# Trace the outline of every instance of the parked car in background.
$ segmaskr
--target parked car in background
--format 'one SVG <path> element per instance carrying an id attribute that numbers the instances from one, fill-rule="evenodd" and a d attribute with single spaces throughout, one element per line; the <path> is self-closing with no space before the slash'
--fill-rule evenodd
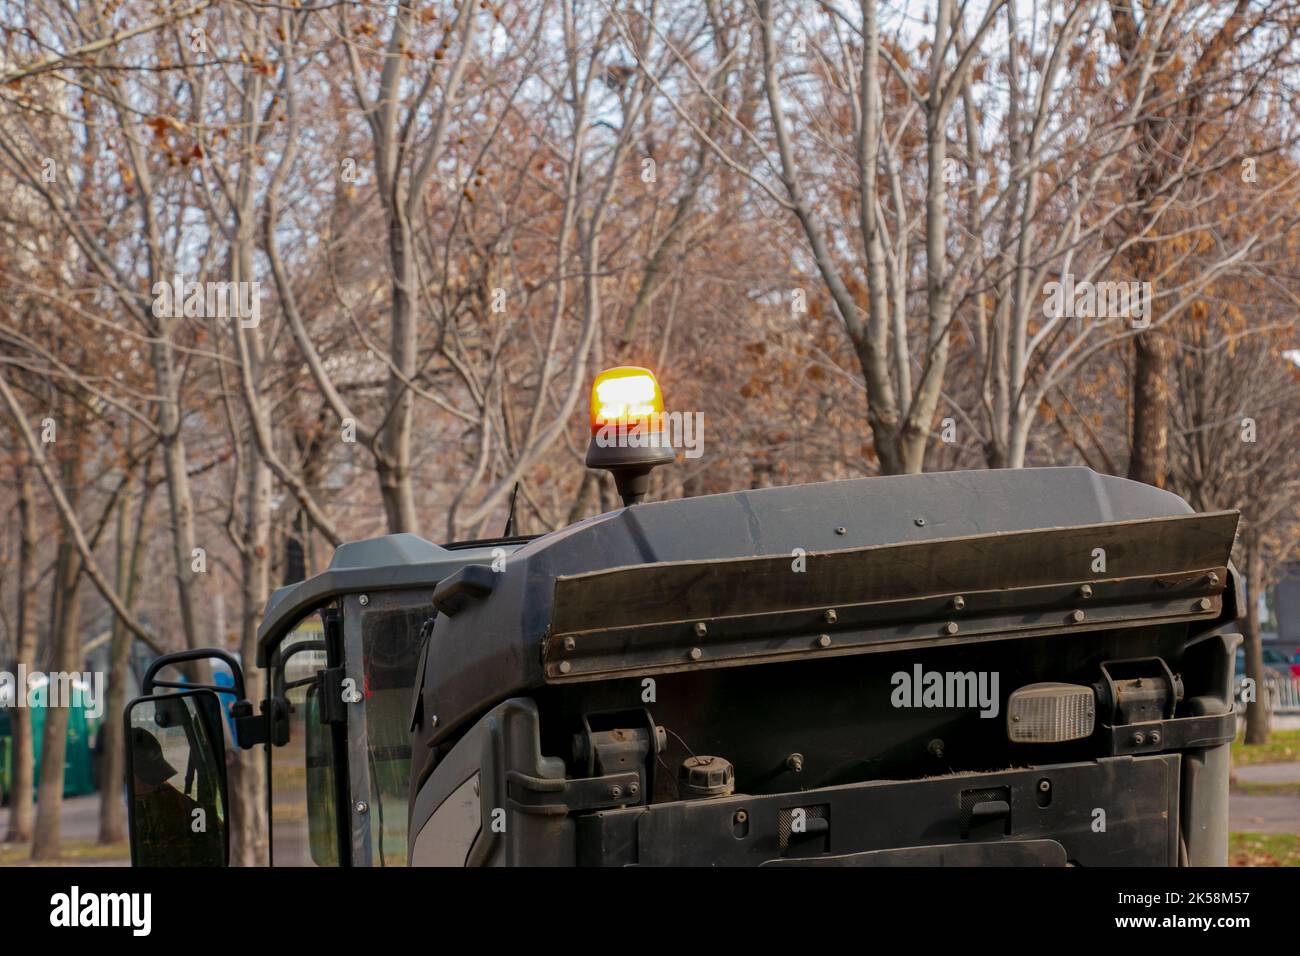
<path id="1" fill-rule="evenodd" d="M 1281 649 L 1273 647 L 1264 647 L 1262 651 L 1265 670 L 1273 671 L 1284 677 L 1289 677 L 1295 674 L 1300 674 L 1300 653 L 1290 657 Z M 1236 674 L 1239 678 L 1245 675 L 1245 655 L 1244 648 L 1239 648 L 1236 653 Z"/>

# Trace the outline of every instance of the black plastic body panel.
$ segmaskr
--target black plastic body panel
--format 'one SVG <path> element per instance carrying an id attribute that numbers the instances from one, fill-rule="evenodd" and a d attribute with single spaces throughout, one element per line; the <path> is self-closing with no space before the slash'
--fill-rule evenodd
<path id="1" fill-rule="evenodd" d="M 794 793 L 701 800 L 597 812 L 578 819 L 579 864 L 587 865 L 760 865 L 779 860 L 813 862 L 872 851 L 982 844 L 989 846 L 982 862 L 997 862 L 1000 854 L 991 847 L 1019 841 L 1051 841 L 1065 849 L 1061 861 L 1083 866 L 1174 866 L 1178 858 L 1179 755 L 1163 755 L 977 774 L 953 775 L 906 782 L 873 782 Z M 825 837 L 799 842 L 783 835 L 782 816 L 797 808 L 805 809 L 805 826 L 814 811 L 830 822 Z M 968 804 L 972 795 L 1006 794 L 1010 812 L 972 824 Z M 1025 864 L 1024 852 L 1011 852 L 1002 862 Z M 737 836 L 737 814 L 743 814 L 748 832 Z M 1051 799 L 1043 805 L 1042 786 L 1049 787 Z M 1042 865 L 1044 857 L 1030 854 L 1034 865 Z"/>

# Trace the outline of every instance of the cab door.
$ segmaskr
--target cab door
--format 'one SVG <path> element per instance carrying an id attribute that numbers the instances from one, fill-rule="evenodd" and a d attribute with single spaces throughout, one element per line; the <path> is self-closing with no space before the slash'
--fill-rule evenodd
<path id="1" fill-rule="evenodd" d="M 427 589 L 348 595 L 341 602 L 346 679 L 347 739 L 353 866 L 406 866 L 408 853 L 408 821 L 412 752 L 410 739 L 413 700 L 426 623 L 434 616 Z"/>
<path id="2" fill-rule="evenodd" d="M 268 811 L 272 865 L 278 866 L 349 866 L 353 859 L 347 771 L 347 709 L 342 700 L 343 650 L 338 610 L 325 607 L 303 618 L 284 638 L 267 660 L 272 705 L 277 711 L 282 728 L 275 745 L 267 748 Z"/>

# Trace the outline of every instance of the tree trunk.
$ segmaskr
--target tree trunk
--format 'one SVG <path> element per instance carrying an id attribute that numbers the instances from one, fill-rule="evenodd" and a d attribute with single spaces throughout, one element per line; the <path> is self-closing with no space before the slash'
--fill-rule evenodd
<path id="1" fill-rule="evenodd" d="M 30 471 L 24 460 L 19 469 L 18 498 L 20 542 L 17 590 L 18 595 L 17 632 L 14 667 L 14 674 L 30 674 L 35 664 L 37 636 L 35 567 L 37 538 L 34 494 Z M 5 838 L 6 842 L 26 842 L 31 839 L 33 830 L 34 744 L 31 709 L 25 706 L 15 706 L 11 711 L 13 741 L 9 828 Z M 28 689 L 23 685 L 15 685 L 15 695 L 26 695 Z"/>
<path id="2" fill-rule="evenodd" d="M 186 448 L 181 431 L 180 384 L 176 376 L 170 342 L 165 337 L 170 333 L 166 328 L 158 330 L 159 339 L 153 346 L 151 356 L 159 394 L 164 397 L 159 406 L 159 425 L 162 436 L 164 471 L 167 488 L 178 601 L 186 648 L 192 649 L 199 646 L 196 601 L 196 573 L 193 569 L 195 544 L 194 509 L 186 458 Z"/>
<path id="3" fill-rule="evenodd" d="M 241 373 L 252 386 L 247 412 L 251 419 L 245 444 L 247 466 L 244 473 L 242 541 L 240 551 L 242 586 L 240 655 L 244 668 L 245 693 L 248 700 L 258 702 L 265 697 L 263 671 L 255 667 L 258 629 L 270 590 L 272 555 L 272 473 L 259 443 L 258 434 L 269 436 L 273 428 L 267 397 L 263 394 L 265 350 L 257 328 L 245 329 L 232 322 L 232 332 L 241 363 Z M 269 824 L 267 819 L 265 766 L 261 748 L 246 750 L 235 746 L 229 762 L 231 807 L 228 819 L 232 821 L 230 845 L 232 865 L 248 867 L 266 865 Z M 233 254 L 234 280 L 249 280 L 254 273 L 252 255 L 254 246 L 251 236 L 242 233 Z M 253 220 L 251 208 L 246 208 L 243 219 Z M 225 634 L 216 637 L 224 646 Z"/>
<path id="4" fill-rule="evenodd" d="M 1246 676 L 1255 681 L 1256 701 L 1247 704 L 1246 716 L 1247 720 L 1245 742 L 1249 744 L 1267 744 L 1270 731 L 1270 705 L 1269 690 L 1265 681 L 1266 673 L 1263 665 L 1259 610 L 1259 599 L 1263 591 L 1263 554 L 1258 529 L 1250 529 L 1243 538 L 1246 549 L 1247 583 L 1247 620 L 1244 637 Z"/>
<path id="5" fill-rule="evenodd" d="M 413 494 L 411 464 L 412 419 L 414 394 L 398 376 L 390 375 L 387 391 L 388 414 L 378 437 L 379 450 L 377 472 L 390 533 L 407 532 L 418 533 L 418 516 Z M 394 276 L 390 347 L 393 364 L 408 381 L 415 376 L 417 358 L 416 324 L 418 320 L 415 297 L 418 275 L 412 260 L 410 232 L 399 199 L 390 230 L 390 252 Z"/>
<path id="6" fill-rule="evenodd" d="M 1128 477 L 1162 489 L 1166 484 L 1168 452 L 1169 416 L 1169 336 L 1161 329 L 1145 329 L 1134 337 L 1134 376 L 1133 395 L 1134 405 L 1131 444 L 1132 449 Z"/>
<path id="7" fill-rule="evenodd" d="M 271 472 L 257 453 L 255 440 L 250 439 L 245 508 L 245 541 L 241 560 L 243 576 L 243 602 L 240 652 L 242 661 L 248 666 L 256 659 L 258 626 L 269 594 L 271 495 Z M 231 865 L 252 867 L 265 864 L 267 855 L 266 782 L 261 748 L 246 750 L 235 747 L 231 769 L 231 818 L 234 823 L 231 833 Z M 258 668 L 245 666 L 245 690 L 249 701 L 259 701 L 264 697 L 263 672 Z M 260 408 L 250 412 L 258 415 Z"/>
<path id="8" fill-rule="evenodd" d="M 81 652 L 79 587 L 81 565 L 75 547 L 65 534 L 59 546 L 58 566 L 54 580 L 59 608 L 56 627 L 52 633 L 54 648 L 45 698 L 45 717 L 38 802 L 31 854 L 32 860 L 54 860 L 59 858 L 61 846 L 61 819 L 70 701 L 58 700 L 58 706 L 51 706 L 56 673 L 79 670 Z M 75 495 L 78 486 L 70 485 L 69 492 Z"/>
<path id="9" fill-rule="evenodd" d="M 120 784 L 125 778 L 125 728 L 123 723 L 130 655 L 134 638 L 116 615 L 113 620 L 106 710 L 102 727 L 102 760 L 100 784 L 101 798 L 99 844 L 116 844 L 127 838 L 125 805 Z M 133 532 L 128 540 L 127 521 L 128 504 L 125 498 L 120 507 L 118 525 L 117 572 L 116 585 L 123 602 L 128 609 L 135 611 L 140 566 L 145 545 L 149 506 L 148 467 L 146 463 L 139 508 Z"/>

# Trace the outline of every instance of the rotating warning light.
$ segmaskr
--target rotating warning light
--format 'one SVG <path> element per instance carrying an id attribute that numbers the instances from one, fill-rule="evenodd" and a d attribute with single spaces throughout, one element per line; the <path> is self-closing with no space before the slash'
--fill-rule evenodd
<path id="1" fill-rule="evenodd" d="M 664 426 L 664 405 L 662 393 L 654 373 L 645 367 L 619 366 L 599 373 L 592 385 L 590 409 L 591 436 L 586 457 L 586 467 L 610 471 L 625 507 L 642 501 L 649 488 L 649 474 L 655 467 L 672 462 L 676 458 Z"/>
<path id="2" fill-rule="evenodd" d="M 633 428 L 638 425 L 646 429 L 655 430 L 659 429 L 664 406 L 662 392 L 655 376 L 649 369 L 635 366 L 620 366 L 600 372 L 593 383 L 590 405 L 591 433 L 595 435 L 606 426 Z"/>

